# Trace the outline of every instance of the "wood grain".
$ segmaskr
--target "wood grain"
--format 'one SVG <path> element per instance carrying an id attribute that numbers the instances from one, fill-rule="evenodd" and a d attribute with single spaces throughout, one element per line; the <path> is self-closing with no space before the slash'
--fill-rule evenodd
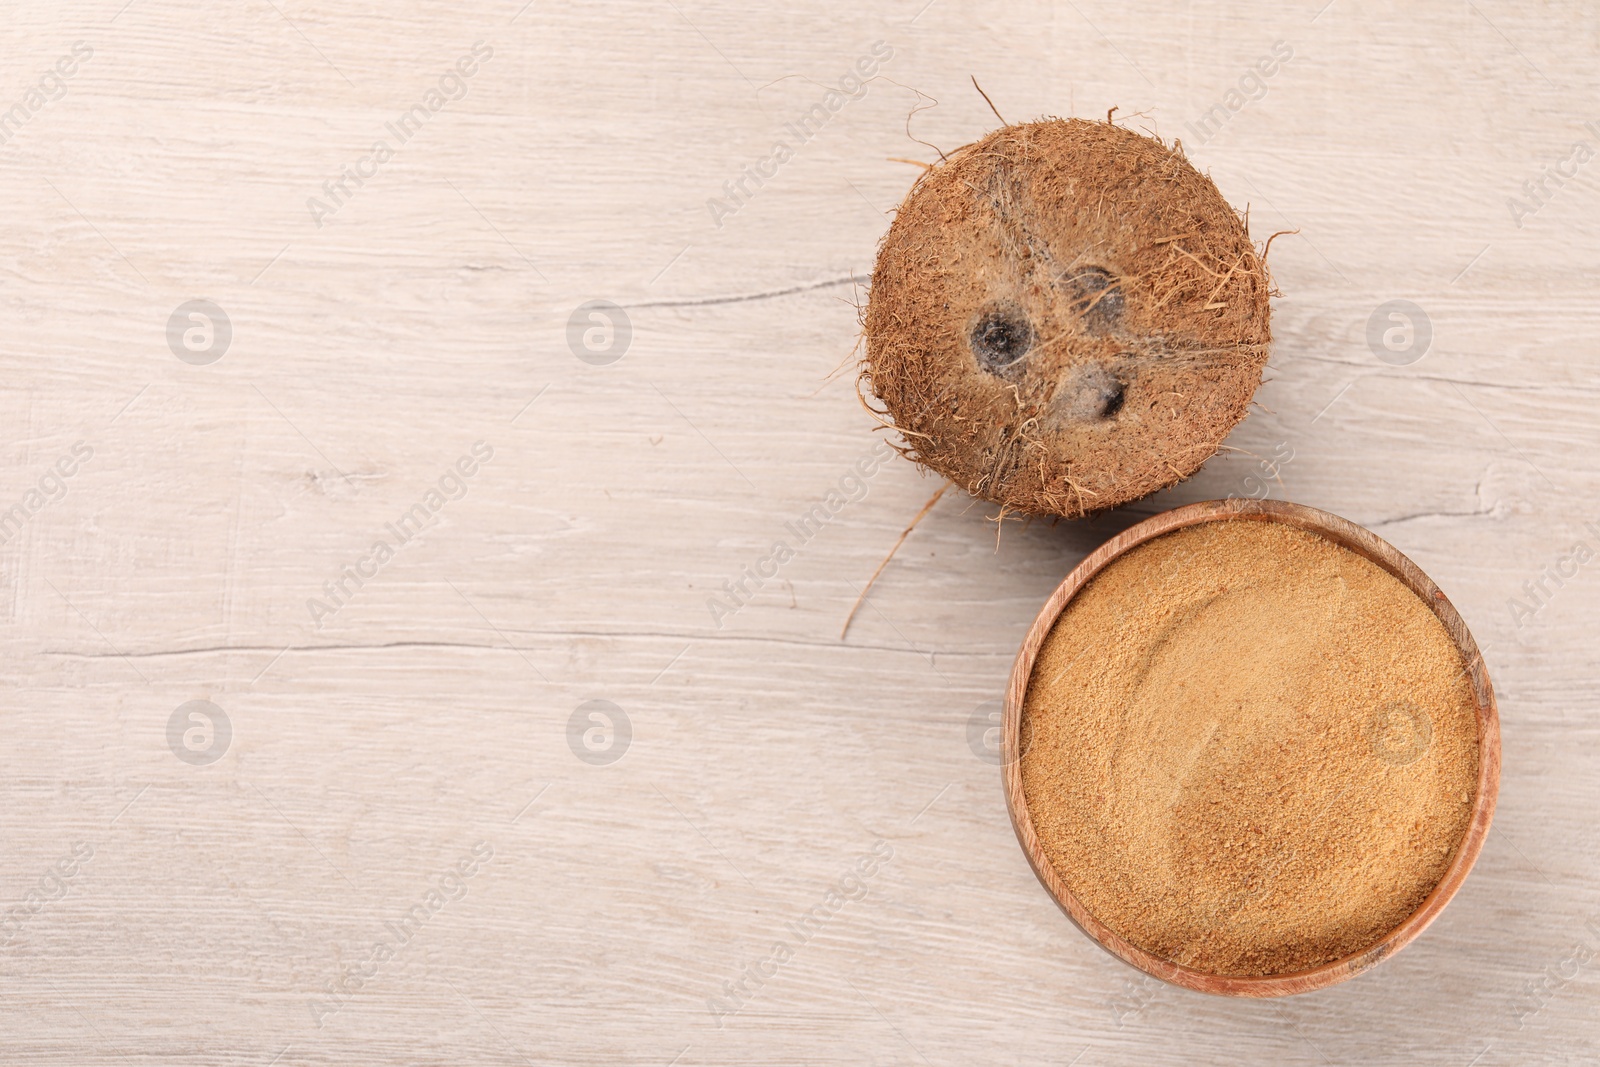
<path id="1" fill-rule="evenodd" d="M 0 1022 L 0 1062 L 27 1065 L 607 1064 L 1424 1064 L 1453 1067 L 1600 1061 L 1600 834 L 1600 563 L 1547 579 L 1600 519 L 1600 246 L 1592 162 L 1517 226 L 1507 206 L 1598 119 L 1600 15 L 1582 3 L 1111 3 L 627 0 L 601 5 L 425 0 L 15 0 L 0 23 L 0 116 L 43 84 L 49 98 L 1 147 L 0 514 L 27 497 L 80 440 L 94 452 L 0 547 L 0 924 Z M 1475 871 L 1423 938 L 1358 981 L 1275 1001 L 1204 997 L 1133 973 L 1071 927 L 1031 873 L 1008 822 L 994 738 L 1008 670 L 1041 603 L 1083 556 L 1144 517 L 1193 501 L 1264 492 L 1346 516 L 1394 544 L 1450 594 L 1494 674 L 1505 739 L 1501 802 Z M 973 76 L 1008 120 L 1070 113 L 1176 136 L 1263 240 L 1272 233 L 1274 355 L 1257 403 L 1220 455 L 1182 486 L 1086 523 L 1015 522 L 948 493 L 908 538 L 840 642 L 841 622 L 870 573 L 938 483 L 897 461 L 848 484 L 880 435 L 852 394 L 853 354 L 874 248 L 917 168 L 994 126 Z M 480 440 L 495 456 L 319 628 L 307 609 Z M 895 55 L 719 227 L 708 208 L 881 39 Z M 495 54 L 318 227 L 309 207 L 481 40 Z M 833 491 L 846 502 L 732 615 L 707 607 Z M 1375 310 L 1395 298 L 1425 309 L 1433 339 L 1415 363 L 1380 362 L 1366 335 Z M 203 298 L 227 313 L 231 346 L 206 366 L 179 360 L 166 336 L 175 309 Z M 622 306 L 632 331 L 622 359 L 595 366 L 568 345 L 568 319 L 595 299 Z M 371 975 L 374 944 L 482 842 L 494 855 Z M 232 733 L 214 763 L 186 763 L 168 742 L 174 712 L 197 699 L 222 709 Z M 1187 133 L 1281 39 L 1295 55 L 1209 139 Z M 579 759 L 594 720 L 572 717 L 592 699 L 622 708 L 632 736 L 614 763 Z M 787 933 L 882 840 L 894 849 L 801 946 Z M 727 1016 L 712 1006 L 786 938 L 793 953 Z M 94 48 L 57 95 L 44 79 L 80 40 Z M 327 1015 L 320 1008 L 352 968 L 362 984 Z"/>

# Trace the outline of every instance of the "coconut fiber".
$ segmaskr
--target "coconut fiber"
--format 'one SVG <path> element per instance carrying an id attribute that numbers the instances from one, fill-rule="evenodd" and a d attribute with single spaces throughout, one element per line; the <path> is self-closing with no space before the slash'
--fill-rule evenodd
<path id="1" fill-rule="evenodd" d="M 907 195 L 879 249 L 864 322 L 867 354 L 862 376 L 907 441 L 907 455 L 978 496 L 1018 511 L 1075 516 L 1115 506 L 1178 482 L 1198 469 L 1245 414 L 1269 354 L 1268 277 L 1242 220 L 1178 149 L 1110 123 L 1054 119 L 1002 127 L 926 172 Z"/>
<path id="2" fill-rule="evenodd" d="M 1415 912 L 1446 871 L 1470 823 L 1478 771 L 1478 733 L 1473 691 L 1458 649 L 1435 614 L 1399 580 L 1363 557 L 1318 535 L 1274 521 L 1226 520 L 1184 528 L 1144 543 L 1110 564 L 1070 601 L 1041 648 L 1024 701 L 1021 772 L 1028 810 L 1049 863 L 1090 913 L 1127 941 L 1161 958 L 1217 975 L 1278 975 L 1313 967 L 1371 948 Z"/>

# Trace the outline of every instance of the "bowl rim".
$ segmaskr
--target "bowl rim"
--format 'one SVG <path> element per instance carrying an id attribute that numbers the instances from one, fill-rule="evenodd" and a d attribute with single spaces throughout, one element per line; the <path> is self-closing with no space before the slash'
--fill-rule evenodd
<path id="1" fill-rule="evenodd" d="M 1445 595 L 1410 559 L 1371 531 L 1332 513 L 1288 501 L 1236 499 L 1197 502 L 1157 514 L 1116 535 L 1089 554 L 1058 585 L 1035 618 L 1013 664 L 1004 701 L 1001 760 L 1007 808 L 1019 842 L 1036 876 L 1071 920 L 1098 945 L 1125 962 L 1165 982 L 1206 993 L 1231 996 L 1268 997 L 1297 994 L 1330 986 L 1366 971 L 1414 940 L 1440 913 L 1461 886 L 1481 852 L 1490 827 L 1498 794 L 1501 752 L 1497 705 L 1482 657 L 1464 621 Z M 1450 865 L 1417 910 L 1377 943 L 1340 959 L 1300 971 L 1264 976 L 1221 976 L 1166 960 L 1129 943 L 1094 917 L 1057 874 L 1041 848 L 1024 795 L 1018 749 L 1023 704 L 1037 654 L 1067 603 L 1110 563 L 1137 546 L 1176 530 L 1205 523 L 1230 520 L 1274 521 L 1317 533 L 1379 565 L 1423 600 L 1443 624 L 1467 666 L 1475 699 L 1479 737 L 1478 781 L 1471 818 Z"/>

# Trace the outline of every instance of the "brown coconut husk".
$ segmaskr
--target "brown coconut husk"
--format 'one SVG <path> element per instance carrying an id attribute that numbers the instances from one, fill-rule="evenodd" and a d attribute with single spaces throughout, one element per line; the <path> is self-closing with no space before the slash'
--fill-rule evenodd
<path id="1" fill-rule="evenodd" d="M 861 375 L 905 439 L 903 454 L 1003 509 L 1075 517 L 1116 506 L 1176 483 L 1197 471 L 1245 414 L 1268 357 L 1270 279 L 1242 220 L 1180 150 L 1108 122 L 1052 119 L 1002 127 L 927 170 L 909 191 L 879 249 L 864 319 L 866 354 Z"/>

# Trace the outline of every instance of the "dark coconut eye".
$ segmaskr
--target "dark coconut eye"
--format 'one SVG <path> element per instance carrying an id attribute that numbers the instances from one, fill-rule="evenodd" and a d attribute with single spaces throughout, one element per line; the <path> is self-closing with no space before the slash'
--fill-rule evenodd
<path id="1" fill-rule="evenodd" d="M 1114 419 L 1125 406 L 1127 394 L 1127 382 L 1106 366 L 1099 364 L 1091 364 L 1072 369 L 1062 382 L 1053 402 L 1054 409 L 1061 416 L 1081 422 Z"/>
<path id="2" fill-rule="evenodd" d="M 1110 388 L 1102 391 L 1101 400 L 1100 418 L 1108 419 L 1113 417 L 1123 408 L 1126 398 L 1126 391 L 1123 383 L 1118 382 Z"/>
<path id="3" fill-rule="evenodd" d="M 1033 342 L 1033 330 L 1026 317 L 1017 308 L 1003 307 L 986 310 L 980 317 L 970 333 L 970 345 L 980 365 L 989 370 L 997 370 L 1013 364 L 1027 353 Z"/>
<path id="4" fill-rule="evenodd" d="M 1071 296 L 1073 310 L 1080 318 L 1086 330 L 1092 333 L 1100 333 L 1110 330 L 1119 324 L 1125 309 L 1125 296 L 1115 277 L 1108 271 L 1099 267 L 1085 267 L 1077 270 L 1063 280 Z"/>

